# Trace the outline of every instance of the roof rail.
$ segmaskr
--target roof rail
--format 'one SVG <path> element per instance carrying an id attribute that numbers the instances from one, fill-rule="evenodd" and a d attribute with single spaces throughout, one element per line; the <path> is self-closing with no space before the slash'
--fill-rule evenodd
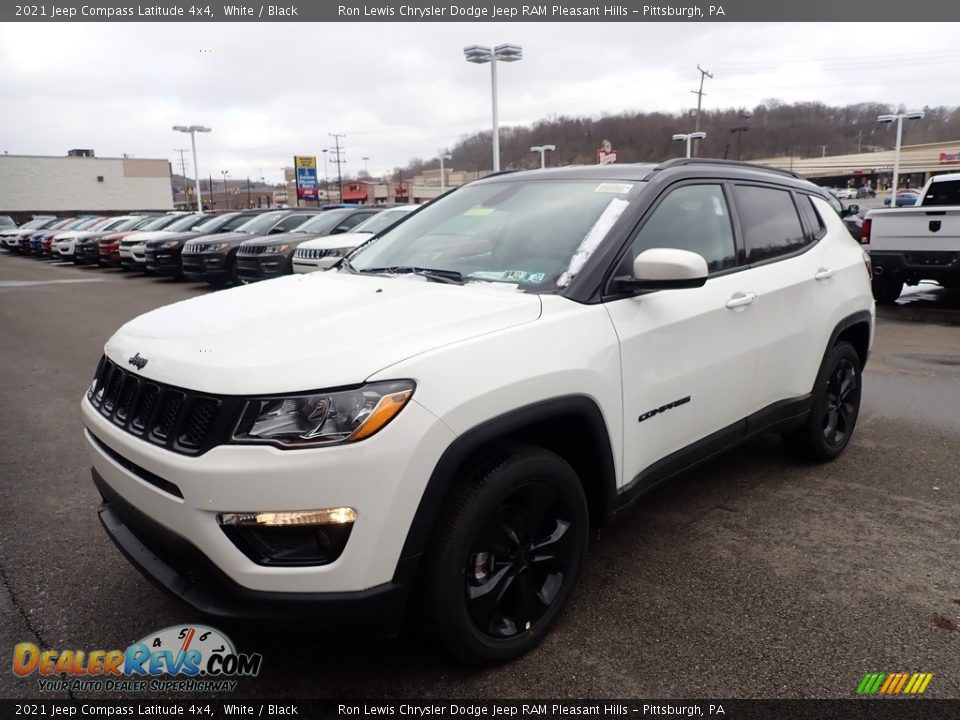
<path id="1" fill-rule="evenodd" d="M 657 165 L 652 171 L 655 172 L 674 167 L 689 165 L 717 165 L 739 167 L 750 169 L 768 171 L 786 175 L 798 179 L 805 179 L 803 176 L 793 171 L 775 167 L 740 161 L 711 158 L 675 158 L 665 161 Z"/>

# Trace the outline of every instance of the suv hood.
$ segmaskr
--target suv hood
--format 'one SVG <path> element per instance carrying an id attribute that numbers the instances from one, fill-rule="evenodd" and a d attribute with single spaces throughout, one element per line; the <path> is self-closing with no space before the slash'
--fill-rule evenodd
<path id="1" fill-rule="evenodd" d="M 535 320 L 541 315 L 541 299 L 536 294 L 511 293 L 476 285 L 455 285 L 429 282 L 415 276 L 384 277 L 349 275 L 345 273 L 312 273 L 284 277 L 186 300 L 151 311 L 127 323 L 106 343 L 105 352 L 116 364 L 129 369 L 128 360 L 138 353 L 149 362 L 140 373 L 157 381 L 208 393 L 239 395 L 298 392 L 360 383 L 375 373 L 402 360 L 447 345 Z"/>
<path id="2" fill-rule="evenodd" d="M 373 233 L 358 232 L 360 233 L 343 233 L 335 235 L 328 235 L 315 238 L 308 241 L 300 246 L 309 249 L 325 249 L 356 246 L 372 237 Z"/>

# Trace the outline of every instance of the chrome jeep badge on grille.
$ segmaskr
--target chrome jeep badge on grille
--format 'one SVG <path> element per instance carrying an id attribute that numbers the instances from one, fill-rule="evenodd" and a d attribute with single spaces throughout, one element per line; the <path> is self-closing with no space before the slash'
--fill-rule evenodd
<path id="1" fill-rule="evenodd" d="M 142 370 L 148 362 L 148 359 L 141 357 L 139 353 L 136 353 L 133 357 L 129 358 L 128 363 L 134 366 L 139 370 Z"/>

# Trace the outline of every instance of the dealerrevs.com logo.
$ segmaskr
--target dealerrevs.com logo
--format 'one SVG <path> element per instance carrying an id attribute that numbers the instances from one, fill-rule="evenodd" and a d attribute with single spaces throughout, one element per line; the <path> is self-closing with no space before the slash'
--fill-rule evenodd
<path id="1" fill-rule="evenodd" d="M 261 671 L 262 655 L 238 653 L 229 637 L 216 629 L 200 625 L 169 627 L 147 636 L 123 650 L 42 650 L 32 642 L 15 645 L 13 657 L 13 672 L 22 678 L 38 674 L 40 691 L 108 691 L 131 692 L 177 691 L 196 692 L 228 692 L 236 689 L 238 677 L 255 677 Z"/>

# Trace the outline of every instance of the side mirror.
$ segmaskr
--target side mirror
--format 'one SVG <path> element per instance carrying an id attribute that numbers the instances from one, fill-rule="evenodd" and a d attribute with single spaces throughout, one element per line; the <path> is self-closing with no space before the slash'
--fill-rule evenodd
<path id="1" fill-rule="evenodd" d="M 708 276 L 708 267 L 705 259 L 699 254 L 684 250 L 664 248 L 652 248 L 640 253 L 634 261 L 632 277 L 618 277 L 614 279 L 615 286 L 621 290 L 631 292 L 646 292 L 655 290 L 696 288 L 704 285 Z"/>
<path id="2" fill-rule="evenodd" d="M 857 204 L 850 204 L 846 209 L 846 213 L 848 216 L 853 215 L 858 215 L 860 211 L 860 206 Z"/>

